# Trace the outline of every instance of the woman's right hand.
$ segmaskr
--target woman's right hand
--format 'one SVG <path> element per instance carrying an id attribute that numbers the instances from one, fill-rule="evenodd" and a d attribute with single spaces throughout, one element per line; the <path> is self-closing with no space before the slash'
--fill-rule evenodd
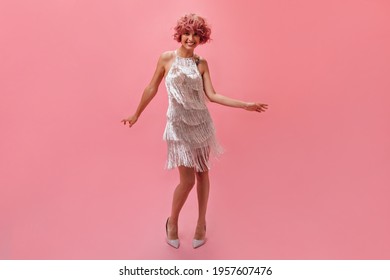
<path id="1" fill-rule="evenodd" d="M 125 126 L 128 122 L 129 126 L 130 127 L 131 127 L 135 124 L 138 119 L 139 118 L 135 115 L 131 116 L 127 118 L 122 120 L 121 122 L 125 123 L 124 124 Z"/>

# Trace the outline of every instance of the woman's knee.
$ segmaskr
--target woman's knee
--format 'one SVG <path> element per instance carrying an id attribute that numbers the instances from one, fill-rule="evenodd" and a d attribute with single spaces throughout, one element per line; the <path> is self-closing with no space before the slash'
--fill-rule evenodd
<path id="1" fill-rule="evenodd" d="M 188 190 L 190 190 L 194 187 L 195 183 L 195 179 L 196 178 L 192 179 L 186 178 L 188 179 L 180 180 L 180 185 L 181 183 L 182 187 Z"/>
<path id="2" fill-rule="evenodd" d="M 190 190 L 191 189 L 192 189 L 195 184 L 195 173 L 192 169 L 186 168 L 179 168 L 180 172 L 180 185 L 183 185 L 181 186 Z"/>
<path id="3" fill-rule="evenodd" d="M 209 179 L 209 172 L 207 171 L 203 172 L 196 172 L 196 179 L 198 182 L 202 182 L 210 180 Z"/>

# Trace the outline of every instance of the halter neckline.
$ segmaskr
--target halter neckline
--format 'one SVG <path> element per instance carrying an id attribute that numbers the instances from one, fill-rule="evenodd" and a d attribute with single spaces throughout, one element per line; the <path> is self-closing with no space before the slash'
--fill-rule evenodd
<path id="1" fill-rule="evenodd" d="M 189 57 L 183 57 L 178 54 L 177 50 L 176 48 L 175 53 L 176 57 L 184 59 L 194 59 L 195 57 L 195 53 L 193 53 L 193 55 Z"/>

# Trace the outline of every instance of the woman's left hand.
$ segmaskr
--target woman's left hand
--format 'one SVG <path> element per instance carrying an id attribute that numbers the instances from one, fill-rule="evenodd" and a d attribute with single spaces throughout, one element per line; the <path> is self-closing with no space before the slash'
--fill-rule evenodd
<path id="1" fill-rule="evenodd" d="M 251 111 L 264 112 L 267 108 L 268 110 L 268 106 L 267 104 L 255 103 L 247 103 L 245 107 L 245 110 Z"/>

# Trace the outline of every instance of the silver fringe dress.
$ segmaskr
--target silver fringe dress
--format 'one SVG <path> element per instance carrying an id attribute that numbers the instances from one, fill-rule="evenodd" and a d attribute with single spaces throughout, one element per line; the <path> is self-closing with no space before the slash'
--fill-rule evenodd
<path id="1" fill-rule="evenodd" d="M 167 122 L 163 137 L 167 143 L 168 149 L 168 155 L 166 168 L 171 169 L 180 166 L 192 167 L 198 172 L 203 172 L 210 169 L 209 160 L 210 155 L 217 156 L 223 152 L 215 137 L 215 129 L 210 115 L 206 105 L 206 96 L 204 90 L 202 77 L 198 69 L 195 57 L 186 58 L 180 57 L 175 51 L 175 59 L 165 79 L 169 103 L 167 113 Z"/>

